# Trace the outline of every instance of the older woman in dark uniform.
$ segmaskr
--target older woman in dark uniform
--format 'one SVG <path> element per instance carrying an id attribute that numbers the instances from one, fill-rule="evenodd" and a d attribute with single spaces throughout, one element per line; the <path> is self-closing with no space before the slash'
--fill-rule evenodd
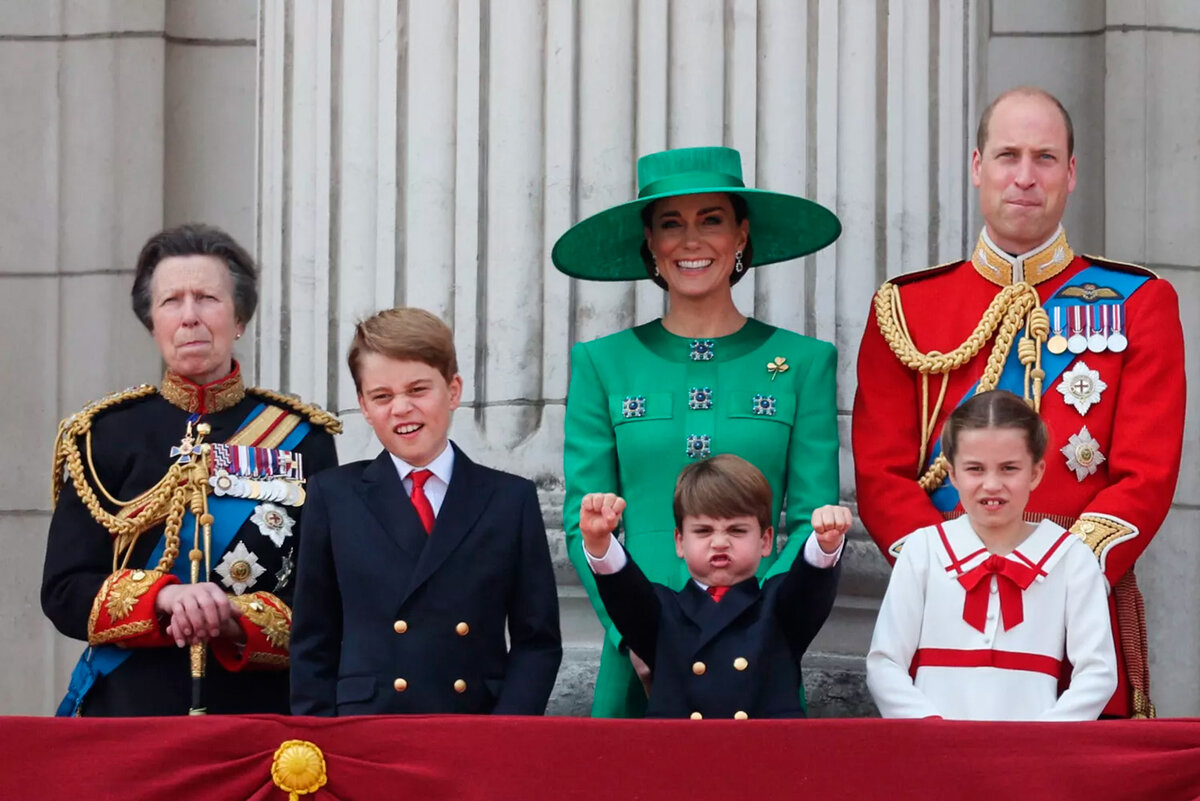
<path id="1" fill-rule="evenodd" d="M 216 713 L 287 712 L 292 580 L 306 476 L 337 464 L 332 435 L 341 429 L 336 417 L 272 391 L 246 387 L 232 350 L 257 306 L 256 270 L 247 252 L 222 230 L 190 224 L 158 233 L 145 244 L 138 260 L 132 293 L 133 309 L 155 339 L 167 368 L 160 387 L 145 385 L 109 395 L 62 422 L 55 445 L 54 480 L 55 507 L 50 527 L 41 594 L 43 611 L 63 634 L 88 642 L 58 713 L 92 716 L 166 715 L 205 710 Z"/>

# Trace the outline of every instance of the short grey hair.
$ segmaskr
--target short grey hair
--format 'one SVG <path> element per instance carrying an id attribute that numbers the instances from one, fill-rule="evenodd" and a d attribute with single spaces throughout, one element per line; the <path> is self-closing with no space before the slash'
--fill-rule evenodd
<path id="1" fill-rule="evenodd" d="M 150 285 L 155 270 L 164 259 L 176 256 L 207 255 L 221 259 L 229 271 L 233 285 L 233 297 L 236 321 L 247 325 L 255 312 L 258 301 L 258 272 L 253 259 L 245 249 L 220 228 L 204 224 L 192 223 L 166 229 L 150 237 L 141 250 L 136 263 L 135 277 L 131 293 L 133 311 L 148 330 L 153 330 Z"/>

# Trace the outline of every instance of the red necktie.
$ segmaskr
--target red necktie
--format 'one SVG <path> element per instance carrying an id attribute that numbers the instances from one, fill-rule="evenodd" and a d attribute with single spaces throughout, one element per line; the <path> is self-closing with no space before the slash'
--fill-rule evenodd
<path id="1" fill-rule="evenodd" d="M 412 481 L 411 501 L 427 533 L 431 533 L 435 522 L 435 515 L 431 504 L 423 488 L 428 479 L 434 474 L 429 470 L 414 470 L 409 474 Z"/>
<path id="2" fill-rule="evenodd" d="M 729 589 L 729 586 L 709 586 L 706 590 L 715 602 L 719 603 Z"/>
<path id="3" fill-rule="evenodd" d="M 1037 574 L 1033 568 L 993 554 L 975 568 L 957 578 L 966 591 L 963 614 L 964 621 L 981 632 L 985 630 L 991 576 L 996 576 L 1004 631 L 1008 630 L 1023 622 L 1022 592 L 1033 582 Z"/>

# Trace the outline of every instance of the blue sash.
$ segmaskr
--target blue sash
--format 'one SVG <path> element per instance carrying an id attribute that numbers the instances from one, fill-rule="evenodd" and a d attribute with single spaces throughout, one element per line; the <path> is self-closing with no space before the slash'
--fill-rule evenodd
<path id="1" fill-rule="evenodd" d="M 1090 265 L 1064 284 L 1043 306 L 1052 320 L 1054 308 L 1064 308 L 1063 319 L 1067 319 L 1067 308 L 1078 304 L 1075 299 L 1061 297 L 1062 289 L 1089 283 L 1113 288 L 1127 299 L 1148 280 L 1148 276 L 1117 270 L 1097 265 Z M 1014 342 L 1004 365 L 997 387 L 1023 397 L 1025 368 L 1019 360 L 1017 342 Z M 1043 394 L 1051 392 L 1056 380 L 1079 355 L 1068 351 L 1061 354 L 1052 354 L 1043 346 L 1042 352 L 1043 386 Z M 944 481 L 929 495 L 938 511 L 947 512 L 954 510 L 959 502 L 959 494 L 949 481 Z M 925 469 L 941 454 L 940 432 L 930 452 Z M 978 380 L 959 401 L 959 406 L 977 393 Z"/>
<path id="2" fill-rule="evenodd" d="M 97 679 L 111 673 L 131 656 L 132 650 L 111 644 L 86 648 L 73 670 L 66 694 L 56 710 L 56 716 L 67 717 L 77 715 L 85 697 Z M 210 495 L 208 502 L 209 511 L 213 516 L 211 553 L 223 554 L 258 504 L 257 500 Z M 307 421 L 301 421 L 279 446 L 279 450 L 293 450 L 305 437 L 312 427 Z M 176 558 L 171 572 L 186 584 L 190 581 L 190 561 L 182 557 Z M 160 539 L 145 565 L 147 569 L 155 567 L 163 555 L 166 543 L 165 536 Z M 182 521 L 180 533 L 193 530 L 195 518 L 191 511 L 186 511 Z M 238 428 L 239 431 L 247 426 L 266 408 L 266 404 L 259 404 Z"/>

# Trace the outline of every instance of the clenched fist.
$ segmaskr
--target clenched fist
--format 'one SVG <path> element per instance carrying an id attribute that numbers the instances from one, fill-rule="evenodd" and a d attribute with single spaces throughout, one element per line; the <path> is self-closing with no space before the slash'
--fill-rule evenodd
<path id="1" fill-rule="evenodd" d="M 815 509 L 811 517 L 811 525 L 815 536 L 822 551 L 827 554 L 834 554 L 841 545 L 846 533 L 852 525 L 852 516 L 850 510 L 844 507 L 832 505 L 827 505 Z"/>
<path id="2" fill-rule="evenodd" d="M 616 529 L 626 505 L 625 500 L 613 493 L 590 493 L 582 499 L 580 513 L 580 529 L 586 551 L 596 558 L 601 558 L 606 554 L 611 543 L 612 532 Z"/>

